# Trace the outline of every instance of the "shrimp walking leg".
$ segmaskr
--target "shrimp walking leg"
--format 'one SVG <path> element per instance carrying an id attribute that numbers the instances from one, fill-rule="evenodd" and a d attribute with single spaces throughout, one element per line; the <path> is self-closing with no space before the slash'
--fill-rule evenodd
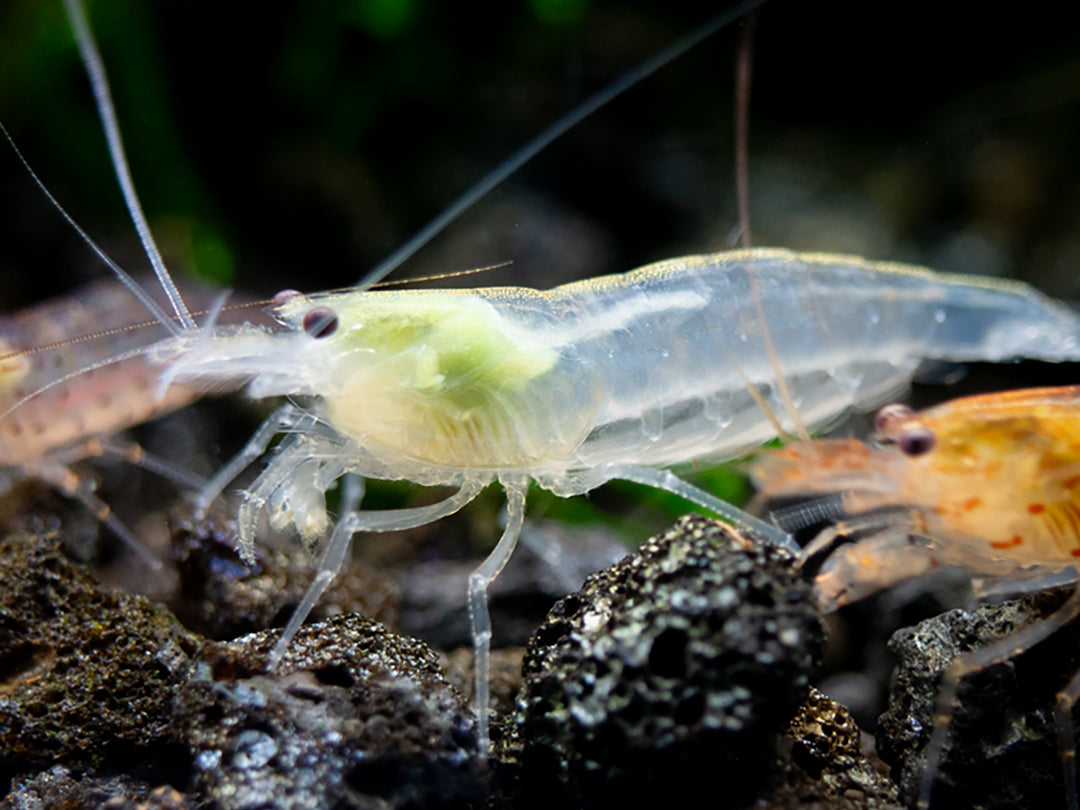
<path id="1" fill-rule="evenodd" d="M 98 453 L 87 453 L 87 457 L 96 456 L 115 458 L 161 476 L 187 489 L 198 490 L 207 485 L 206 479 L 172 463 L 164 458 L 148 453 L 139 443 L 113 437 L 94 439 L 97 445 Z"/>
<path id="2" fill-rule="evenodd" d="M 203 486 L 195 500 L 196 517 L 203 517 L 211 504 L 221 493 L 243 470 L 264 453 L 269 444 L 276 435 L 284 430 L 297 428 L 312 417 L 292 404 L 286 404 L 275 411 L 263 422 L 242 450 L 220 470 Z"/>
<path id="3" fill-rule="evenodd" d="M 912 538 L 904 527 L 900 527 L 865 539 L 854 545 L 845 546 L 831 555 L 815 579 L 815 601 L 823 612 L 832 612 L 843 606 L 860 600 L 883 589 L 893 582 L 910 579 L 930 573 L 941 565 L 941 552 L 929 544 Z"/>
<path id="4" fill-rule="evenodd" d="M 771 542 L 794 551 L 800 550 L 790 535 L 779 529 L 718 498 L 710 493 L 685 481 L 668 470 L 627 464 L 605 463 L 595 470 L 575 478 L 575 482 L 583 485 L 580 491 L 585 492 L 611 480 L 623 480 L 667 491 L 715 513 L 731 523 L 758 533 Z"/>
<path id="5" fill-rule="evenodd" d="M 312 542 L 325 535 L 330 523 L 325 506 L 325 494 L 335 480 L 347 471 L 347 457 L 338 452 L 339 444 L 318 435 L 289 436 L 280 447 L 273 461 L 258 478 L 253 487 L 245 492 L 238 516 L 238 531 L 241 553 L 252 558 L 259 515 L 265 508 L 271 528 L 286 530 L 293 526 L 305 541 Z"/>
<path id="6" fill-rule="evenodd" d="M 931 737 L 929 742 L 917 806 L 922 810 L 929 808 L 935 776 L 942 761 L 958 688 L 960 681 L 971 674 L 1009 660 L 1038 644 L 1080 616 L 1080 583 L 1068 599 L 1054 614 L 1035 624 L 1002 640 L 956 658 L 946 672 L 936 702 Z M 1062 707 L 1066 704 L 1071 711 L 1075 678 L 1058 697 L 1056 717 L 1062 753 L 1069 810 L 1078 810 L 1075 778 L 1074 755 L 1075 741 L 1071 733 L 1071 718 L 1062 726 Z"/>
<path id="7" fill-rule="evenodd" d="M 473 500 L 483 488 L 483 483 L 467 481 L 450 497 L 429 506 L 392 510 L 357 512 L 342 515 L 333 532 L 320 562 L 318 572 L 274 647 L 268 661 L 268 670 L 272 671 L 284 656 L 293 638 L 314 606 L 342 567 L 346 559 L 352 536 L 359 532 L 383 532 L 407 529 L 431 523 L 456 512 Z"/>
<path id="8" fill-rule="evenodd" d="M 468 584 L 468 605 L 474 649 L 475 693 L 474 700 L 477 716 L 478 749 L 481 755 L 486 757 L 489 740 L 488 722 L 490 682 L 489 660 L 490 644 L 492 633 L 488 605 L 487 588 L 503 569 L 516 547 L 523 526 L 528 479 L 502 481 L 507 495 L 507 522 L 499 542 L 481 566 L 470 576 Z"/>

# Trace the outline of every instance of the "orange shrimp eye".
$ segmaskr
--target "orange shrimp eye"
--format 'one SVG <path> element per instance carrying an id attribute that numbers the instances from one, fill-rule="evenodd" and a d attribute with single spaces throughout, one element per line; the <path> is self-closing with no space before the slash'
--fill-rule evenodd
<path id="1" fill-rule="evenodd" d="M 912 409 L 906 405 L 900 404 L 891 404 L 881 408 L 876 414 L 874 420 L 875 431 L 879 434 L 888 434 L 893 426 L 910 418 L 914 413 Z"/>
<path id="2" fill-rule="evenodd" d="M 897 447 L 904 455 L 913 457 L 923 455 L 931 451 L 936 444 L 936 437 L 930 429 L 922 425 L 912 427 L 901 434 L 897 439 Z"/>
<path id="3" fill-rule="evenodd" d="M 331 309 L 324 307 L 314 307 L 305 314 L 302 321 L 302 329 L 310 336 L 317 339 L 330 336 L 335 332 L 339 324 L 338 316 Z"/>

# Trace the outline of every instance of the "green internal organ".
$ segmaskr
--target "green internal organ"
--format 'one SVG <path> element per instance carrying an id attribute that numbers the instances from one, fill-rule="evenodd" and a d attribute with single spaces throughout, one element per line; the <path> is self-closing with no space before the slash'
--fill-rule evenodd
<path id="1" fill-rule="evenodd" d="M 519 391 L 528 383 L 551 370 L 558 359 L 558 353 L 548 346 L 539 344 L 535 336 L 513 326 L 485 301 L 457 295 L 438 295 L 432 301 L 408 300 L 374 302 L 354 307 L 358 312 L 341 312 L 347 328 L 342 339 L 348 349 L 371 349 L 383 356 L 396 355 L 406 361 L 399 370 L 408 372 L 401 382 L 431 397 L 446 397 L 462 408 L 482 407 L 491 396 L 502 391 Z"/>
<path id="2" fill-rule="evenodd" d="M 537 337 L 536 330 L 526 330 L 511 323 L 483 298 L 449 293 L 403 295 L 378 293 L 334 303 L 341 325 L 328 347 L 338 358 L 340 394 L 327 398 L 331 418 L 338 429 L 379 443 L 408 456 L 450 466 L 509 466 L 530 462 L 551 449 L 553 437 L 577 440 L 576 429 L 566 432 L 567 425 L 535 425 L 536 415 L 559 422 L 558 400 L 543 402 L 559 390 L 548 377 L 555 370 L 560 353 Z"/>

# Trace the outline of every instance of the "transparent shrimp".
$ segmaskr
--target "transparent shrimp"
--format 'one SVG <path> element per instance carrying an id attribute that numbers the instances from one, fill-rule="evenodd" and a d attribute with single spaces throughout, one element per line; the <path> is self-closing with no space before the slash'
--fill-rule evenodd
<path id="1" fill-rule="evenodd" d="M 156 321 L 138 324 L 138 316 L 146 314 L 136 298 L 119 283 L 102 280 L 61 299 L 55 299 L 0 318 L 0 441 L 0 489 L 26 477 L 41 480 L 86 505 L 97 517 L 156 570 L 162 567 L 95 494 L 93 478 L 76 473 L 71 465 L 87 457 L 108 456 L 119 458 L 166 476 L 188 488 L 201 488 L 204 480 L 162 459 L 147 455 L 137 444 L 115 437 L 122 430 L 168 413 L 193 402 L 200 394 L 192 389 L 175 385 L 159 397 L 156 382 L 158 371 L 141 355 L 78 373 L 82 370 L 168 334 Z M 30 392 L 45 389 L 31 401 L 19 406 Z M 199 299 L 190 287 L 184 292 L 192 302 Z"/>
<path id="2" fill-rule="evenodd" d="M 484 591 L 513 550 L 523 517 L 526 488 L 531 479 L 561 495 L 579 494 L 618 477 L 674 491 L 786 543 L 788 537 L 679 480 L 664 467 L 730 458 L 776 434 L 755 402 L 775 376 L 750 297 L 750 274 L 757 276 L 762 306 L 800 410 L 811 423 L 824 424 L 851 407 L 871 407 L 905 386 L 922 357 L 1001 360 L 1026 355 L 1055 361 L 1077 357 L 1077 317 L 1022 284 L 957 277 L 847 257 L 769 250 L 685 258 L 542 292 L 521 287 L 466 291 L 355 292 L 283 296 L 273 310 L 280 327 L 210 327 L 163 340 L 146 351 L 164 369 L 161 390 L 174 382 L 215 391 L 243 387 L 256 399 L 282 395 L 297 399 L 277 412 L 199 497 L 202 508 L 280 432 L 286 436 L 249 492 L 240 514 L 242 543 L 250 551 L 259 514 L 266 511 L 271 523 L 311 538 L 330 528 L 323 495 L 344 474 L 457 487 L 456 493 L 434 506 L 388 512 L 344 511 L 333 528 L 315 582 L 272 653 L 271 666 L 281 658 L 290 638 L 341 565 L 353 533 L 420 526 L 462 508 L 485 486 L 498 480 L 508 492 L 509 520 L 497 548 L 470 581 L 469 598 L 477 650 L 477 697 L 482 745 L 486 744 L 486 652 L 490 637 Z"/>
<path id="3" fill-rule="evenodd" d="M 1031 355 L 1052 361 L 1080 357 L 1080 319 L 1029 288 L 847 258 L 755 250 L 673 260 L 625 274 L 570 284 L 545 292 L 522 288 L 439 291 L 353 292 L 284 295 L 273 310 L 281 331 L 239 327 L 170 338 L 152 349 L 151 358 L 165 368 L 163 381 L 213 389 L 245 387 L 249 397 L 298 397 L 266 421 L 247 448 L 199 496 L 203 509 L 241 469 L 263 453 L 274 434 L 286 436 L 245 498 L 239 519 L 242 548 L 250 556 L 259 513 L 266 510 L 272 523 L 310 537 L 329 527 L 322 495 L 343 474 L 457 487 L 457 493 L 433 506 L 396 512 L 343 513 L 330 536 L 319 573 L 271 656 L 271 666 L 343 562 L 353 533 L 416 527 L 459 509 L 495 480 L 508 492 L 510 516 L 501 541 L 470 582 L 470 606 L 480 661 L 490 637 L 484 594 L 517 543 L 529 480 L 562 496 L 581 494 L 616 478 L 666 489 L 786 544 L 789 539 L 678 479 L 664 467 L 736 457 L 776 435 L 757 401 L 775 376 L 750 295 L 750 273 L 754 274 L 764 313 L 792 395 L 804 421 L 821 426 L 849 409 L 883 401 L 907 385 L 921 358 L 1002 360 Z"/>
<path id="4" fill-rule="evenodd" d="M 763 497 L 843 493 L 828 509 L 845 520 L 822 532 L 803 552 L 804 561 L 851 534 L 862 538 L 831 553 L 815 580 L 815 591 L 824 609 L 831 610 L 893 584 L 950 565 L 1005 580 L 1035 580 L 1070 570 L 1075 575 L 1080 557 L 1080 386 L 1068 386 L 987 394 L 959 399 L 916 413 L 902 404 L 882 408 L 875 420 L 879 447 L 853 439 L 829 439 L 797 443 L 770 453 L 754 465 L 753 475 Z M 928 806 L 934 775 L 941 759 L 957 684 L 965 675 L 1012 657 L 1041 641 L 1080 615 L 1080 586 L 1053 616 L 1007 639 L 957 659 L 943 680 L 919 805 Z M 1080 693 L 1080 673 L 1059 693 L 1055 712 L 1063 754 L 1068 805 L 1073 810 L 1078 804 L 1071 711 Z"/>

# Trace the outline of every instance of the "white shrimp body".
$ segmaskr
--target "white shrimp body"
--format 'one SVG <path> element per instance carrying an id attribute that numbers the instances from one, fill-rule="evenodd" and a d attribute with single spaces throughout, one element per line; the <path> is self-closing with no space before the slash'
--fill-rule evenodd
<path id="1" fill-rule="evenodd" d="M 410 480 L 424 484 L 457 484 L 465 477 L 487 482 L 508 474 L 530 477 L 562 495 L 585 491 L 600 483 L 596 472 L 606 465 L 666 466 L 734 457 L 776 436 L 746 386 L 767 387 L 775 379 L 750 298 L 749 271 L 753 271 L 783 370 L 800 412 L 809 423 L 823 424 L 852 407 L 871 408 L 902 390 L 923 358 L 994 361 L 1022 357 L 1057 360 L 1080 358 L 1080 318 L 1023 284 L 941 274 L 902 265 L 870 263 L 854 257 L 802 255 L 780 250 L 752 250 L 670 260 L 620 275 L 597 278 L 542 291 L 511 287 L 455 291 L 340 292 L 287 298 L 273 312 L 285 329 L 279 333 L 248 327 L 166 341 L 155 352 L 173 381 L 212 388 L 246 385 L 251 396 L 310 396 L 318 430 L 355 454 L 342 468 L 367 476 Z M 305 333 L 304 318 L 321 309 L 333 313 L 337 329 L 319 338 Z"/>

